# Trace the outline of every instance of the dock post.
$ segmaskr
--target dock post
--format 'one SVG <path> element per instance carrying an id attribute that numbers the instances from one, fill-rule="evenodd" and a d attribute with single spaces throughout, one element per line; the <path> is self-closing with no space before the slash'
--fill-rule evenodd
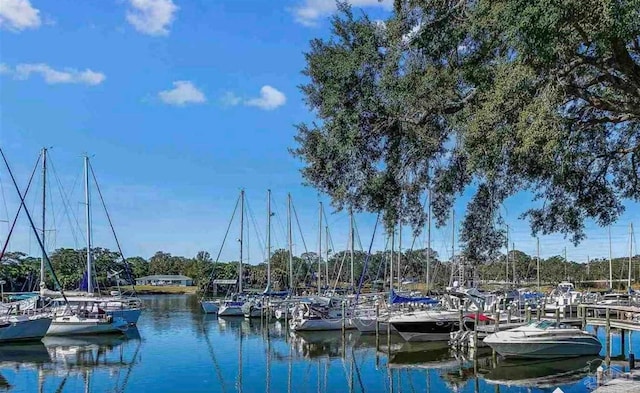
<path id="1" fill-rule="evenodd" d="M 462 308 L 460 309 L 459 310 L 459 331 L 462 331 L 463 329 L 463 322 L 464 312 Z"/>
<path id="2" fill-rule="evenodd" d="M 526 310 L 526 321 L 528 324 L 531 320 L 531 312 L 532 310 L 530 306 L 528 306 Z"/>
<path id="3" fill-rule="evenodd" d="M 635 356 L 633 352 L 633 348 L 632 343 L 633 343 L 632 336 L 633 331 L 631 330 L 629 330 L 629 364 L 630 370 L 635 368 Z"/>
<path id="4" fill-rule="evenodd" d="M 494 333 L 497 333 L 499 330 L 500 310 L 499 309 L 496 311 L 494 323 L 495 321 Z M 497 360 L 497 353 L 494 348 L 493 350 L 492 348 L 492 358 L 494 365 L 496 364 Z"/>
<path id="5" fill-rule="evenodd" d="M 474 328 L 474 359 L 478 360 L 477 359 L 478 349 L 478 327 L 480 320 L 480 309 L 476 310 Z M 478 362 L 474 361 L 474 365 Z"/>
<path id="6" fill-rule="evenodd" d="M 556 306 L 555 313 L 555 318 L 557 323 L 561 322 L 560 321 L 560 309 L 557 307 Z"/>
<path id="7" fill-rule="evenodd" d="M 623 357 L 624 360 L 625 344 L 625 330 L 623 329 L 619 329 L 621 330 L 620 341 L 621 354 Z"/>
<path id="8" fill-rule="evenodd" d="M 581 310 L 582 330 L 585 330 L 587 325 L 587 317 L 588 311 L 586 307 L 581 307 Z"/>
<path id="9" fill-rule="evenodd" d="M 511 322 L 511 306 L 508 306 L 507 309 L 507 324 L 510 324 Z"/>
<path id="10" fill-rule="evenodd" d="M 607 306 L 606 311 L 605 334 L 606 346 L 606 350 L 605 359 L 607 367 L 611 366 L 610 365 L 611 349 L 611 334 L 610 327 L 611 329 L 610 322 L 610 310 Z"/>
<path id="11" fill-rule="evenodd" d="M 537 320 L 540 321 L 541 319 L 541 308 L 539 303 L 537 306 L 536 312 L 537 314 Z"/>

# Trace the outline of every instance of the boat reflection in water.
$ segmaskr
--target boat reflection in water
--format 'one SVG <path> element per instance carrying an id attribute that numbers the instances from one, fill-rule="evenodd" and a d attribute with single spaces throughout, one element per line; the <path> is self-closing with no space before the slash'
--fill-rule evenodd
<path id="1" fill-rule="evenodd" d="M 29 369 L 34 370 L 37 375 L 37 391 L 62 391 L 65 385 L 74 379 L 80 379 L 89 387 L 93 373 L 100 371 L 106 371 L 111 375 L 124 375 L 124 379 L 120 378 L 112 378 L 116 388 L 124 389 L 129 374 L 138 360 L 138 353 L 141 343 L 140 336 L 137 329 L 129 329 L 125 335 L 108 335 L 77 337 L 45 337 L 42 342 L 8 345 L 0 346 L 0 367 L 5 370 L 16 370 Z M 127 351 L 130 355 L 125 355 L 125 344 L 135 346 L 133 352 Z M 4 378 L 0 375 L 0 390 Z"/>
<path id="2" fill-rule="evenodd" d="M 483 375 L 483 379 L 490 384 L 506 386 L 513 386 L 547 388 L 554 388 L 558 386 L 576 383 L 582 380 L 586 377 L 594 374 L 598 366 L 602 364 L 603 360 L 598 357 L 588 356 L 566 359 L 544 360 L 505 360 L 499 363 L 496 368 Z"/>

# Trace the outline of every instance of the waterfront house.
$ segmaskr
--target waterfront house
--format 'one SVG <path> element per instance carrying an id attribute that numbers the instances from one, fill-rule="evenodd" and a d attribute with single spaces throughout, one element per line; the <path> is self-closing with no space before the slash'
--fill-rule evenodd
<path id="1" fill-rule="evenodd" d="M 182 275 L 151 275 L 142 277 L 136 279 L 136 285 L 142 285 L 165 286 L 193 286 L 193 279 L 189 277 Z"/>

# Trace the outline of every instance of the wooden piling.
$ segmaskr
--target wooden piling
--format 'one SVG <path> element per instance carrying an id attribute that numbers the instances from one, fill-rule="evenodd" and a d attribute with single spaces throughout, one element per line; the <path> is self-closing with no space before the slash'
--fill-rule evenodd
<path id="1" fill-rule="evenodd" d="M 541 309 L 539 304 L 538 303 L 536 311 L 537 315 L 537 320 L 540 321 L 541 319 Z"/>
<path id="2" fill-rule="evenodd" d="M 585 307 L 581 307 L 581 322 L 582 320 L 581 326 L 583 330 L 585 330 L 587 325 L 587 308 Z"/>
<path id="3" fill-rule="evenodd" d="M 557 323 L 561 322 L 560 321 L 560 310 L 556 305 L 555 314 L 555 318 Z"/>

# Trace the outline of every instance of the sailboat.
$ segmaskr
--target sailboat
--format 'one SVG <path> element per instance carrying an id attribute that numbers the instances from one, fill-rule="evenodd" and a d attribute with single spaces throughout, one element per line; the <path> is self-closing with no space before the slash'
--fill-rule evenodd
<path id="1" fill-rule="evenodd" d="M 138 299 L 125 300 L 119 297 L 107 297 L 94 296 L 92 273 L 91 220 L 89 178 L 90 166 L 88 156 L 84 156 L 85 176 L 85 204 L 87 239 L 87 254 L 86 289 L 85 296 L 57 298 L 53 300 L 53 309 L 56 314 L 46 335 L 65 335 L 88 334 L 115 333 L 126 331 L 128 326 L 137 322 L 141 312 L 141 304 Z M 43 280 L 41 286 L 41 291 L 45 293 Z"/>
<path id="2" fill-rule="evenodd" d="M 39 340 L 43 338 L 47 332 L 52 322 L 52 319 L 50 314 L 36 308 L 38 301 L 34 301 L 32 309 L 20 311 L 19 304 L 7 305 L 3 309 L 6 313 L 0 317 L 0 342 L 4 343 L 20 341 Z M 19 216 L 20 211 L 24 208 L 31 227 L 40 246 L 43 252 L 43 261 L 46 257 L 46 253 L 42 241 L 38 235 L 36 228 L 25 203 L 25 197 L 19 189 L 7 160 L 1 148 L 0 153 L 18 195 L 21 203 L 13 222 L 14 226 Z M 2 260 L 8 244 L 10 235 L 6 240 L 0 255 L 0 260 Z"/>
<path id="3" fill-rule="evenodd" d="M 238 294 L 232 299 L 221 302 L 218 311 L 218 316 L 243 316 L 245 312 L 241 309 L 245 302 L 244 302 L 241 297 L 243 290 L 243 256 L 244 222 L 244 209 L 245 195 L 244 190 L 241 190 L 240 199 L 240 234 L 239 243 L 240 247 L 238 267 Z"/>

